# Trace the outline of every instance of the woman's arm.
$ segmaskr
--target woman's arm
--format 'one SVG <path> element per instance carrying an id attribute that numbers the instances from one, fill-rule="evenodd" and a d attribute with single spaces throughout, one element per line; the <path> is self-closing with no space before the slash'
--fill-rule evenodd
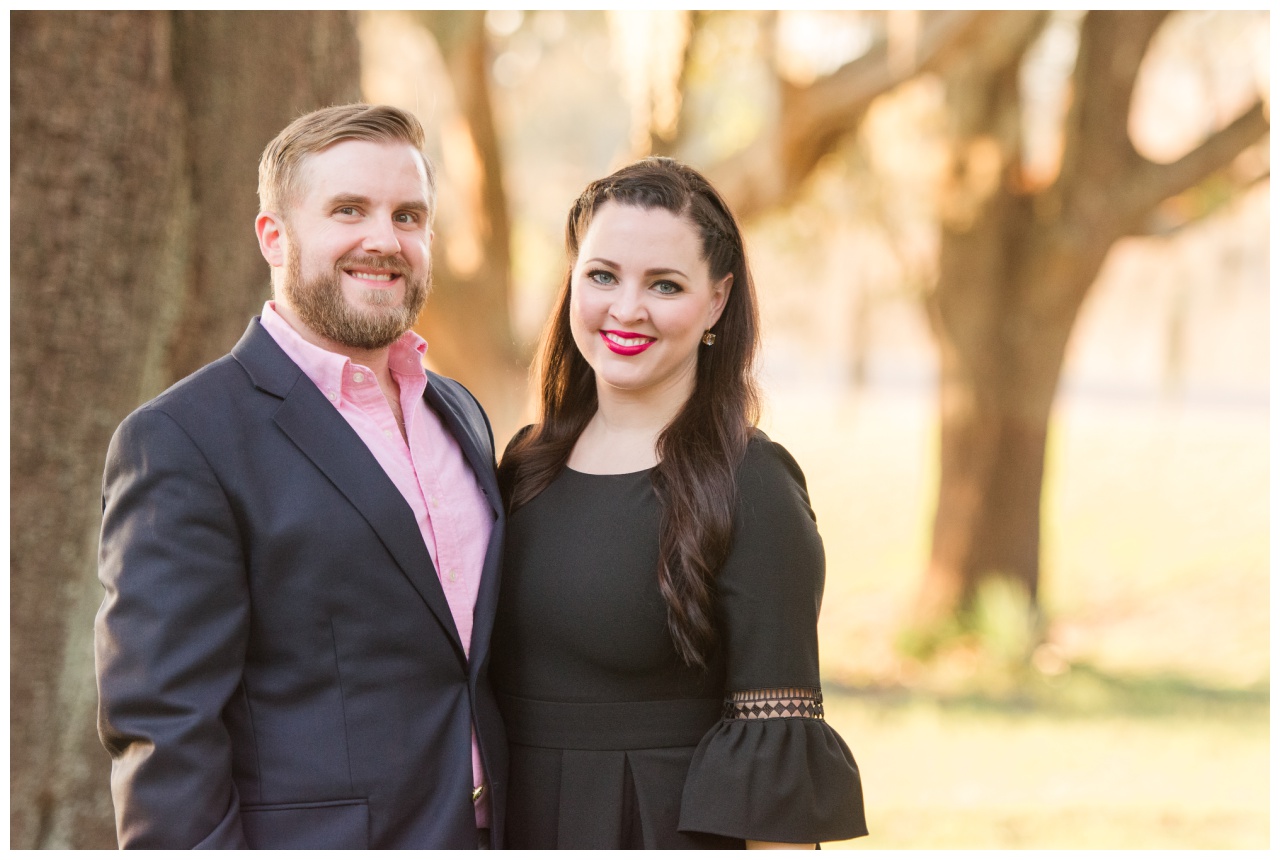
<path id="1" fill-rule="evenodd" d="M 739 498 L 732 549 L 716 580 L 722 647 L 726 656 L 726 713 L 700 745 L 688 772 L 682 804 L 681 829 L 738 836 L 747 840 L 747 847 L 812 850 L 816 842 L 854 838 L 866 834 L 860 779 L 852 753 L 823 719 L 818 658 L 817 622 L 825 569 L 823 551 L 799 466 L 782 448 L 763 438 L 753 441 L 739 472 Z"/>

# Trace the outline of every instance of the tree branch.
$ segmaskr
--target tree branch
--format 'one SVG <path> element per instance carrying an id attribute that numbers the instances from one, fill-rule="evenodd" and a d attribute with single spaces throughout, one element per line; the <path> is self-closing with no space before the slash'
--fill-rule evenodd
<path id="1" fill-rule="evenodd" d="M 890 64 L 887 42 L 880 41 L 863 55 L 803 89 L 783 82 L 780 114 L 770 128 L 746 148 L 705 171 L 741 219 L 746 220 L 767 209 L 787 203 L 799 193 L 799 187 L 825 153 L 830 151 L 835 140 L 858 129 L 872 100 L 922 72 L 933 71 L 952 56 L 950 49 L 973 35 L 987 13 L 946 11 L 926 14 L 915 58 L 911 63 Z"/>
<path id="2" fill-rule="evenodd" d="M 1231 124 L 1213 134 L 1197 147 L 1177 161 L 1166 165 L 1160 165 L 1145 159 L 1141 160 L 1127 179 L 1121 199 L 1126 200 L 1127 224 L 1138 224 L 1162 202 L 1200 184 L 1213 174 L 1225 168 L 1244 151 L 1269 133 L 1269 123 L 1261 99 Z"/>
<path id="3" fill-rule="evenodd" d="M 1146 216 L 1141 225 L 1128 235 L 1136 237 L 1160 236 L 1167 238 L 1213 215 L 1241 196 L 1270 179 L 1269 167 L 1264 167 L 1247 175 L 1237 175 L 1237 171 L 1229 169 L 1216 173 L 1203 182 L 1183 193 L 1165 200 Z"/>
<path id="4" fill-rule="evenodd" d="M 803 89 L 793 88 L 791 110 L 802 117 L 807 114 L 812 116 L 811 122 L 837 124 L 841 118 L 866 108 L 874 99 L 906 80 L 932 68 L 946 49 L 979 20 L 979 13 L 946 11 L 927 16 L 921 29 L 917 49 L 911 62 L 896 66 L 890 60 L 888 39 L 879 41 L 866 53 Z"/>

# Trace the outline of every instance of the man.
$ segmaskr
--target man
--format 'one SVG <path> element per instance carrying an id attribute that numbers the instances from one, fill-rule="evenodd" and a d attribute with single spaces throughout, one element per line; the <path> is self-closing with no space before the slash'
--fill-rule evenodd
<path id="1" fill-rule="evenodd" d="M 486 677 L 504 518 L 495 479 L 493 437 L 482 409 L 460 384 L 422 370 L 425 342 L 410 330 L 429 289 L 434 180 L 418 121 L 390 106 L 346 105 L 303 115 L 269 144 L 260 162 L 257 237 L 272 274 L 273 296 L 233 350 L 130 415 L 112 438 L 105 474 L 100 577 L 107 591 L 95 627 L 101 738 L 113 757 L 112 788 L 121 847 L 468 848 L 500 843 L 506 755 L 503 727 Z"/>

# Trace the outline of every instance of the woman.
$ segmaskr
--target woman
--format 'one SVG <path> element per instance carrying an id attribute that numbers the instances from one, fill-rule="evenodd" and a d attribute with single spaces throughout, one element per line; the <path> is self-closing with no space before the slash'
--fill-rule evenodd
<path id="1" fill-rule="evenodd" d="M 759 318 L 740 231 L 722 199 L 698 172 L 671 160 L 652 157 L 589 185 L 569 214 L 566 237 L 571 267 L 543 342 L 541 420 L 511 441 L 499 471 L 509 515 L 502 590 L 495 631 L 493 675 L 512 745 L 507 820 L 508 847 L 621 848 L 802 847 L 866 834 L 858 769 L 846 746 L 822 719 L 816 632 L 825 561 L 800 469 L 786 451 L 755 429 L 758 396 L 751 376 Z"/>

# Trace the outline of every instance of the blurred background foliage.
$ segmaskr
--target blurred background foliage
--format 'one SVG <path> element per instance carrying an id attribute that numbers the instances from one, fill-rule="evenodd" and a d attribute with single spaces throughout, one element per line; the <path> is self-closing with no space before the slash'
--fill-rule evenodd
<path id="1" fill-rule="evenodd" d="M 849 847 L 1265 847 L 1269 840 L 1269 16 L 1268 12 L 578 12 L 496 10 L 344 13 L 20 12 L 11 14 L 11 847 L 101 847 L 113 844 L 106 756 L 94 737 L 91 619 L 102 594 L 94 575 L 101 467 L 111 430 L 134 406 L 230 348 L 269 294 L 267 271 L 252 241 L 257 154 L 298 112 L 358 98 L 410 108 L 424 121 L 441 175 L 433 295 L 420 323 L 433 367 L 468 384 L 488 409 L 501 444 L 531 416 L 527 369 L 553 295 L 564 278 L 563 217 L 586 183 L 646 153 L 678 156 L 711 176 L 744 222 L 764 316 L 765 429 L 804 466 L 829 558 L 820 634 L 829 714 L 862 765 L 872 836 Z"/>

